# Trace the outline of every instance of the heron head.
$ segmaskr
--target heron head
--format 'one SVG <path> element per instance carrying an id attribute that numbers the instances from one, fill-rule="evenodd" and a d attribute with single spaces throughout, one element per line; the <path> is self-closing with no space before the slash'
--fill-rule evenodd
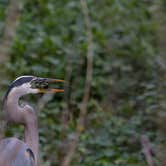
<path id="1" fill-rule="evenodd" d="M 19 96 L 20 96 L 31 93 L 53 93 L 64 92 L 64 89 L 62 89 L 54 88 L 54 84 L 55 86 L 59 83 L 63 83 L 64 81 L 65 80 L 55 79 L 47 78 L 43 78 L 32 76 L 23 76 L 19 77 L 11 83 L 8 90 L 6 94 L 6 97 L 13 92 L 15 94 Z"/>

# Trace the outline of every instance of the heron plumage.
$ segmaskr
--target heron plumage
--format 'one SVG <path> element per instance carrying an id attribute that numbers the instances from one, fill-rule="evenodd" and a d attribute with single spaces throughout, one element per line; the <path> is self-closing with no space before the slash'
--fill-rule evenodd
<path id="1" fill-rule="evenodd" d="M 31 149 L 22 141 L 16 138 L 7 138 L 0 141 L 0 166 L 34 166 L 35 164 L 34 155 Z"/>
<path id="2" fill-rule="evenodd" d="M 41 78 L 33 76 L 22 76 L 14 80 L 9 87 L 4 99 L 3 105 L 3 109 L 5 113 L 5 118 L 6 122 L 14 123 L 22 125 L 24 125 L 24 142 L 15 138 L 8 138 L 1 140 L 0 141 L 0 166 L 37 166 L 39 162 L 38 159 L 38 123 L 37 114 L 32 107 L 27 104 L 23 105 L 22 107 L 19 103 L 20 96 L 21 97 L 27 94 L 44 93 L 50 92 L 53 93 L 63 92 L 64 90 L 63 89 L 59 89 L 49 88 L 49 83 L 54 82 L 65 82 L 62 80 L 57 79 Z"/>

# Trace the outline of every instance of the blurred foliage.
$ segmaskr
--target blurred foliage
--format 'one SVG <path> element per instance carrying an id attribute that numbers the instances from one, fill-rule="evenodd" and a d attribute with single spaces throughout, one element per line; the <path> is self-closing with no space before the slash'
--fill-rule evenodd
<path id="1" fill-rule="evenodd" d="M 2 35 L 4 26 L 5 14 L 5 9 L 8 4 L 8 1 L 3 1 L 1 0 L 0 3 L 0 38 Z"/>
<path id="2" fill-rule="evenodd" d="M 156 25 L 153 19 L 149 8 L 153 3 L 153 1 L 123 0 L 103 0 L 101 1 L 87 0 L 90 13 L 95 50 L 94 63 L 94 71 L 93 75 L 91 96 L 88 107 L 88 113 L 86 121 L 86 127 L 81 137 L 72 165 L 76 166 L 116 166 L 145 166 L 146 162 L 141 155 L 140 134 L 147 134 L 154 143 L 159 139 L 162 140 L 159 134 L 153 117 L 158 107 L 157 95 L 157 65 L 156 61 L 157 47 L 155 32 L 156 32 Z M 21 75 L 33 75 L 42 77 L 63 78 L 70 74 L 69 80 L 70 88 L 65 101 L 63 99 L 63 95 L 59 94 L 54 97 L 39 114 L 41 157 L 44 165 L 60 165 L 60 160 L 63 156 L 63 148 L 64 140 L 71 136 L 74 131 L 81 101 L 83 94 L 86 66 L 86 60 L 87 42 L 84 21 L 80 5 L 80 1 L 72 1 L 63 0 L 59 1 L 49 0 L 24 0 L 21 19 L 13 45 L 10 60 L 6 65 L 8 75 L 10 76 L 11 80 Z M 66 104 L 68 105 L 70 117 L 67 128 L 63 128 L 62 121 L 63 111 Z M 0 31 L 2 33 L 4 16 L 4 10 L 0 10 Z M 9 129 L 8 135 L 17 132 L 18 128 Z M 38 101 L 35 97 L 32 101 Z"/>

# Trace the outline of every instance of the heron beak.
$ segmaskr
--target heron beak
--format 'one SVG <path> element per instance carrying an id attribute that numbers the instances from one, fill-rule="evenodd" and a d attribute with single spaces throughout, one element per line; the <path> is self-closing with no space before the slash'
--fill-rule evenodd
<path id="1" fill-rule="evenodd" d="M 64 89 L 38 89 L 38 92 L 41 93 L 55 93 L 64 92 Z"/>
<path id="2" fill-rule="evenodd" d="M 52 83 L 56 82 L 54 83 L 58 82 L 62 82 L 62 83 L 66 81 L 59 79 L 49 79 L 48 77 L 47 81 L 48 83 Z"/>
<path id="3" fill-rule="evenodd" d="M 50 88 L 49 89 L 49 84 L 54 83 L 63 83 L 66 81 L 59 79 L 53 79 L 48 78 L 44 79 L 43 85 L 44 83 L 47 84 L 48 84 L 48 88 L 41 88 L 37 89 L 39 90 L 39 93 L 55 93 L 64 92 L 64 89 Z"/>

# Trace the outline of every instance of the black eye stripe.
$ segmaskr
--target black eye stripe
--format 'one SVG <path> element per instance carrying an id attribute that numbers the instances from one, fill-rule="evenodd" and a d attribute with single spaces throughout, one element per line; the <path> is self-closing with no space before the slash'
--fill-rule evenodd
<path id="1" fill-rule="evenodd" d="M 13 85 L 13 87 L 20 86 L 25 83 L 29 82 L 35 77 L 32 76 L 28 76 L 30 77 L 22 77 L 17 80 L 16 80 L 10 85 Z"/>
<path id="2" fill-rule="evenodd" d="M 29 77 L 25 77 L 19 78 L 19 79 L 14 81 L 12 84 L 14 86 L 19 86 L 23 84 L 31 81 L 34 77 L 30 76 Z"/>
<path id="3" fill-rule="evenodd" d="M 19 78 L 12 82 L 8 89 L 8 90 L 5 95 L 5 99 L 7 97 L 11 90 L 15 87 L 21 86 L 23 84 L 29 82 L 33 79 L 34 79 L 34 76 L 23 76 Z"/>

